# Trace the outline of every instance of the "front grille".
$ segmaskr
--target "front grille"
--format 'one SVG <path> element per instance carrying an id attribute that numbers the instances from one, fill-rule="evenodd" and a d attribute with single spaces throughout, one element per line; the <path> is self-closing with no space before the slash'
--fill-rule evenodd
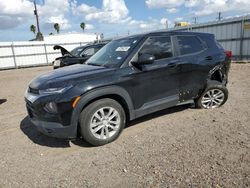
<path id="1" fill-rule="evenodd" d="M 39 94 L 39 90 L 37 89 L 36 89 L 29 87 L 29 92 L 33 94 L 37 94 L 38 95 Z"/>

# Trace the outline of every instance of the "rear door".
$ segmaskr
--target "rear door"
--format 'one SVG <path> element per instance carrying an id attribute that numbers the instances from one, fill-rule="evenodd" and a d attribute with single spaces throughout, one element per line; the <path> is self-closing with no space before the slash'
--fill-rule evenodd
<path id="1" fill-rule="evenodd" d="M 180 35 L 174 37 L 175 44 L 177 50 L 180 69 L 180 98 L 181 102 L 191 99 L 197 96 L 200 90 L 204 88 L 206 81 L 209 69 L 209 65 L 212 60 L 212 58 L 208 53 L 206 45 L 200 38 L 194 35 Z"/>

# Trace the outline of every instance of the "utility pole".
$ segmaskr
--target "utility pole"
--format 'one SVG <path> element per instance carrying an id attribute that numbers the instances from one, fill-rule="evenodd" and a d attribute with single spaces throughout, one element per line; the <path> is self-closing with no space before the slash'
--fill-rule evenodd
<path id="1" fill-rule="evenodd" d="M 38 31 L 36 36 L 36 40 L 43 41 L 43 36 L 41 32 L 40 33 L 39 19 L 38 13 L 36 5 L 36 1 L 34 0 L 34 6 L 35 10 L 34 11 L 34 15 L 36 16 L 37 28 Z"/>
<path id="2" fill-rule="evenodd" d="M 194 20 L 194 24 L 197 24 L 197 19 L 199 18 L 195 17 L 193 18 Z"/>
<path id="3" fill-rule="evenodd" d="M 168 29 L 168 21 L 167 19 L 165 23 L 166 29 Z"/>
<path id="4" fill-rule="evenodd" d="M 218 14 L 218 21 L 221 21 L 222 18 L 221 13 L 220 11 Z"/>

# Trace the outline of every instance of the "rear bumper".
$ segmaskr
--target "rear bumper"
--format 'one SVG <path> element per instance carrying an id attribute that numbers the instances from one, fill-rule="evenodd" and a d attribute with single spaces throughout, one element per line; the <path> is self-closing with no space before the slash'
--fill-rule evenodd
<path id="1" fill-rule="evenodd" d="M 72 139 L 76 138 L 77 134 L 75 133 L 78 132 L 74 129 L 77 129 L 73 126 L 63 126 L 63 125 L 59 123 L 51 122 L 42 121 L 31 118 L 30 117 L 31 122 L 35 125 L 38 131 L 48 136 L 57 138 L 66 139 Z"/>

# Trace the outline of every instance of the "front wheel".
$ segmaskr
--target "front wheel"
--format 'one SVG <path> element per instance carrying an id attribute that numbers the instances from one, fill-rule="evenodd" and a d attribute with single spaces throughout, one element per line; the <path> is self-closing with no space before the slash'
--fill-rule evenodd
<path id="1" fill-rule="evenodd" d="M 126 118 L 125 113 L 122 107 L 119 103 L 112 99 L 101 99 L 94 102 L 88 105 L 82 112 L 80 116 L 80 122 L 81 134 L 86 141 L 94 146 L 98 146 L 106 144 L 111 142 L 115 140 L 119 136 L 125 125 Z"/>
<path id="2" fill-rule="evenodd" d="M 228 91 L 226 87 L 219 82 L 215 81 L 212 81 L 198 99 L 196 99 L 195 104 L 196 102 L 196 107 L 201 108 L 209 109 L 214 108 L 220 107 L 221 106 L 227 101 L 228 97 Z"/>

